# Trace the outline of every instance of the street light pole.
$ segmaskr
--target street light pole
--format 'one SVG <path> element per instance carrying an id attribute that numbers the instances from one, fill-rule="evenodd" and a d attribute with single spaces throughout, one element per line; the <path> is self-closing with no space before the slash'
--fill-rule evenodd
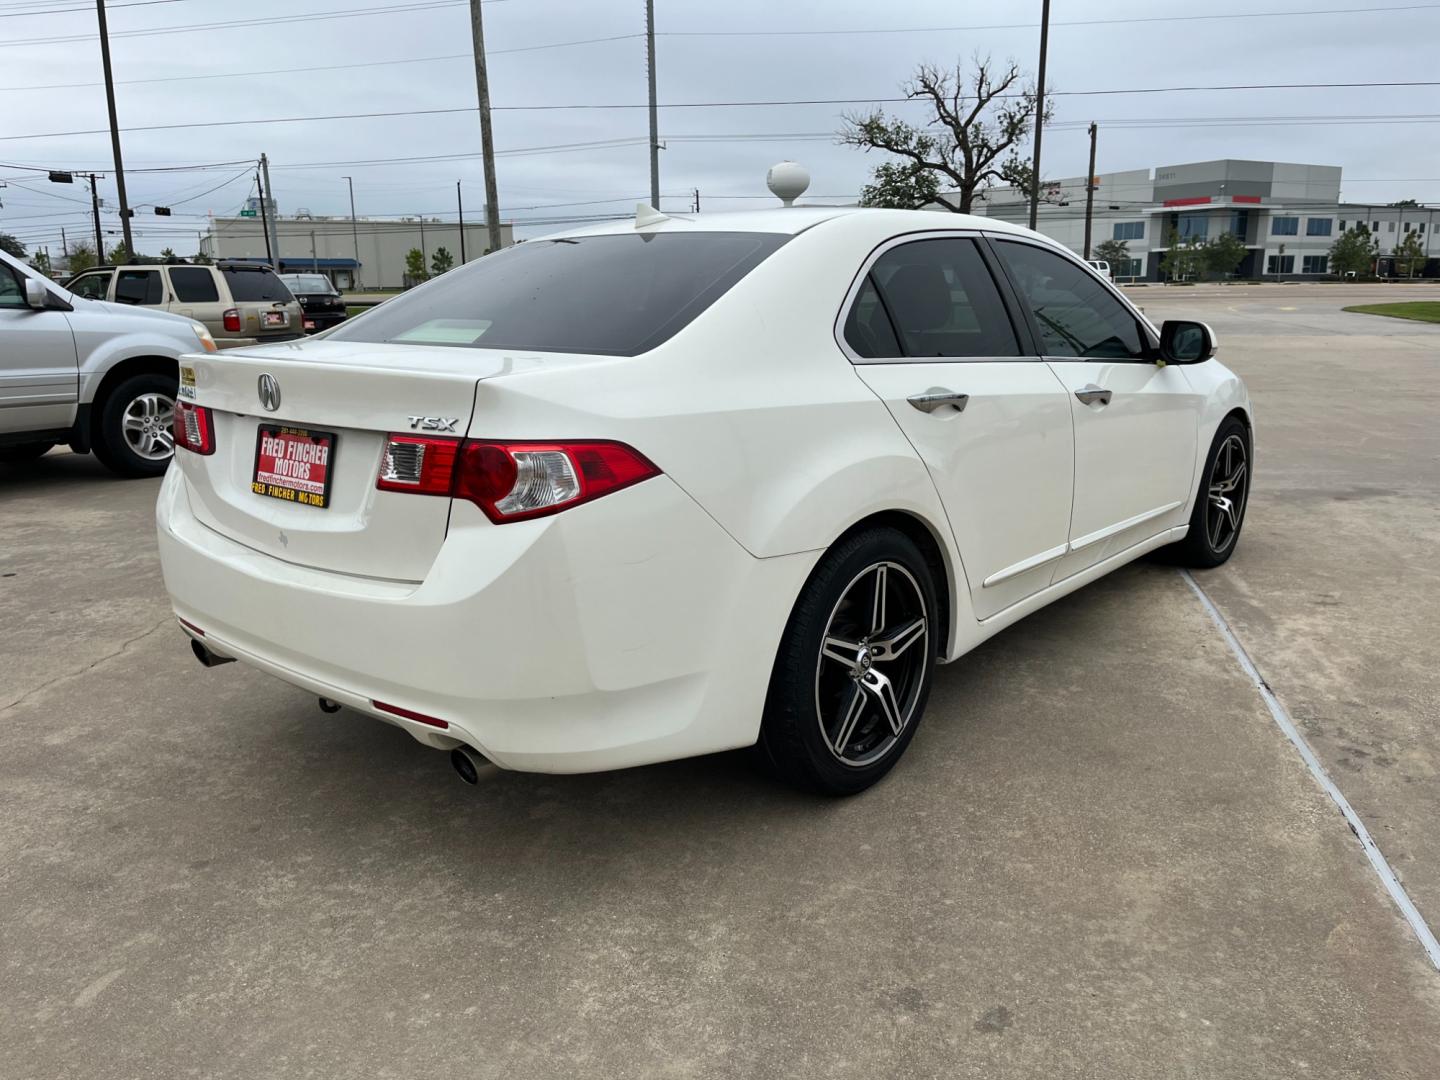
<path id="1" fill-rule="evenodd" d="M 462 267 L 466 262 L 465 226 L 463 214 L 463 200 L 461 190 L 461 181 L 457 180 L 456 186 L 457 194 L 457 205 L 459 232 L 460 255 Z"/>
<path id="2" fill-rule="evenodd" d="M 1038 212 L 1039 187 L 1041 171 L 1041 148 L 1045 106 L 1045 88 L 1050 0 L 1043 0 L 1035 125 L 1029 212 L 1029 227 L 1033 230 L 1037 228 Z"/>
<path id="3" fill-rule="evenodd" d="M 646 0 L 646 39 L 647 59 L 650 172 L 651 206 L 658 211 L 660 202 L 659 187 L 659 152 L 655 46 L 654 13 L 654 0 Z"/>
<path id="4" fill-rule="evenodd" d="M 352 280 L 352 288 L 358 291 L 361 287 L 360 270 L 360 256 L 358 242 L 358 229 L 356 223 L 355 208 L 353 190 L 353 182 L 351 177 L 345 176 L 349 190 L 350 208 L 350 218 L 352 226 L 352 236 L 354 244 L 354 252 L 356 264 Z"/>
<path id="5" fill-rule="evenodd" d="M 1096 123 L 1092 122 L 1089 127 L 1090 148 L 1089 153 L 1089 169 L 1086 180 L 1086 203 L 1084 233 L 1084 259 L 1089 260 L 1091 252 L 1093 204 L 1095 189 L 1095 170 L 1097 127 Z"/>
<path id="6" fill-rule="evenodd" d="M 105 0 L 96 0 L 99 36 L 106 95 L 123 237 L 127 258 L 133 260 L 135 253 L 133 247 L 130 219 L 124 176 L 108 37 Z M 96 252 L 99 262 L 105 262 L 103 248 Z"/>
<path id="7" fill-rule="evenodd" d="M 97 263 L 104 263 L 103 240 L 101 227 L 96 175 L 92 172 L 89 176 L 89 181 L 92 197 L 92 206 L 96 248 L 96 257 Z"/>
<path id="8" fill-rule="evenodd" d="M 482 14 L 482 0 L 470 0 L 473 51 L 476 76 L 478 106 L 480 118 L 485 195 L 485 212 L 490 252 L 498 251 L 501 246 L 501 239 L 488 84 L 485 53 Z"/>

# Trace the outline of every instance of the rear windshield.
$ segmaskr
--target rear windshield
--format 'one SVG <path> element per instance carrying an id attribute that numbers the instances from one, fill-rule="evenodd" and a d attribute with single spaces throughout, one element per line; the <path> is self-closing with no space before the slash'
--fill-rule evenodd
<path id="1" fill-rule="evenodd" d="M 293 297 L 285 285 L 273 271 L 265 268 L 223 267 L 222 270 L 234 301 L 238 302 L 255 301 L 291 301 Z"/>
<path id="2" fill-rule="evenodd" d="M 789 238 L 787 234 L 690 232 L 684 233 L 606 235 L 523 242 L 458 269 L 412 293 L 401 296 L 329 333 L 330 340 L 423 344 L 536 351 L 635 355 L 660 345 L 684 327 Z"/>

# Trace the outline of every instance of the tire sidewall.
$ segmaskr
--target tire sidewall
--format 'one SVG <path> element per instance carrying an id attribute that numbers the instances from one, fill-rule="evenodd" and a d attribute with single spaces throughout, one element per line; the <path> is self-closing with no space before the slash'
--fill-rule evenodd
<path id="1" fill-rule="evenodd" d="M 1188 538 L 1191 548 L 1191 564 L 1206 567 L 1218 566 L 1228 560 L 1236 548 L 1248 514 L 1248 506 L 1254 474 L 1253 455 L 1249 430 L 1241 420 L 1232 415 L 1222 422 L 1216 432 L 1206 457 L 1198 488 Z M 1243 504 L 1240 509 L 1239 523 L 1231 540 L 1225 548 L 1217 550 L 1211 545 L 1207 523 L 1209 500 L 1209 488 L 1221 447 L 1233 435 L 1238 435 L 1244 447 L 1247 472 Z"/>
<path id="2" fill-rule="evenodd" d="M 126 409 L 139 397 L 148 393 L 161 393 L 174 402 L 177 394 L 177 380 L 158 373 L 144 373 L 124 379 L 111 390 L 100 405 L 95 453 L 108 468 L 120 475 L 128 477 L 155 477 L 164 474 L 174 454 L 162 460 L 146 459 L 134 452 L 124 437 L 123 420 Z"/>
<path id="3" fill-rule="evenodd" d="M 855 794 L 871 786 L 889 772 L 908 748 L 922 719 L 933 679 L 936 655 L 944 645 L 935 639 L 940 628 L 936 587 L 932 570 L 915 543 L 903 533 L 884 526 L 851 535 L 834 545 L 811 574 L 788 621 L 774 667 L 761 732 L 763 754 L 784 780 L 804 789 L 832 795 Z M 866 568 L 887 560 L 904 567 L 919 587 L 929 629 L 928 652 L 910 719 L 901 735 L 881 759 L 864 766 L 849 766 L 836 759 L 822 738 L 815 705 L 815 672 L 829 619 L 844 589 Z"/>

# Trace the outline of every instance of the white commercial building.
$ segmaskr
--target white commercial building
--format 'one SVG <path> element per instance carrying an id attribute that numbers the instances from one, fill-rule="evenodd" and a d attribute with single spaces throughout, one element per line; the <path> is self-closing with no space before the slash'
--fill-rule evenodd
<path id="1" fill-rule="evenodd" d="M 411 249 L 422 250 L 427 271 L 439 249 L 444 248 L 457 267 L 462 261 L 462 244 L 459 223 L 432 218 L 381 219 L 313 216 L 303 212 L 293 216 L 278 216 L 274 222 L 279 251 L 274 253 L 280 272 L 317 271 L 327 275 L 341 290 L 402 288 L 407 285 L 406 260 Z M 267 248 L 257 199 L 251 199 L 242 217 L 212 217 L 208 234 L 201 239 L 201 253 L 215 260 L 267 262 Z M 463 261 L 472 261 L 488 251 L 488 235 L 483 217 L 464 223 Z M 501 223 L 502 247 L 514 244 L 512 224 Z"/>
<path id="2" fill-rule="evenodd" d="M 1171 238 L 1206 240 L 1230 232 L 1239 238 L 1247 251 L 1234 276 L 1245 278 L 1302 278 L 1329 275 L 1329 249 L 1341 232 L 1362 223 L 1376 235 L 1384 274 L 1390 253 L 1407 233 L 1418 232 L 1428 261 L 1423 274 L 1436 275 L 1440 244 L 1434 241 L 1436 208 L 1346 203 L 1340 202 L 1341 171 L 1340 167 L 1228 159 L 1096 175 L 1091 226 L 1091 247 L 1112 239 L 1126 242 L 1128 259 L 1111 269 L 1117 280 L 1163 280 L 1160 262 Z M 1037 214 L 1037 229 L 1083 255 L 1085 248 L 1086 177 L 1046 182 Z M 972 212 L 1022 224 L 1028 223 L 1028 200 L 1017 188 L 997 188 L 977 200 Z"/>

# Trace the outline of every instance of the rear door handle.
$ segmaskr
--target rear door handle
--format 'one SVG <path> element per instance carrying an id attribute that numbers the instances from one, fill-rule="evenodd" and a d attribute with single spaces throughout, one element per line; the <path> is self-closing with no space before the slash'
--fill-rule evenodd
<path id="1" fill-rule="evenodd" d="M 945 406 L 953 406 L 962 413 L 968 403 L 969 395 L 938 387 L 933 387 L 925 392 L 909 396 L 906 400 L 915 408 L 926 413 L 932 413 Z"/>
<path id="2" fill-rule="evenodd" d="M 1109 404 L 1112 398 L 1112 391 L 1091 383 L 1079 390 L 1075 391 L 1076 398 L 1083 403 L 1089 405 L 1097 402 L 1103 405 Z"/>

